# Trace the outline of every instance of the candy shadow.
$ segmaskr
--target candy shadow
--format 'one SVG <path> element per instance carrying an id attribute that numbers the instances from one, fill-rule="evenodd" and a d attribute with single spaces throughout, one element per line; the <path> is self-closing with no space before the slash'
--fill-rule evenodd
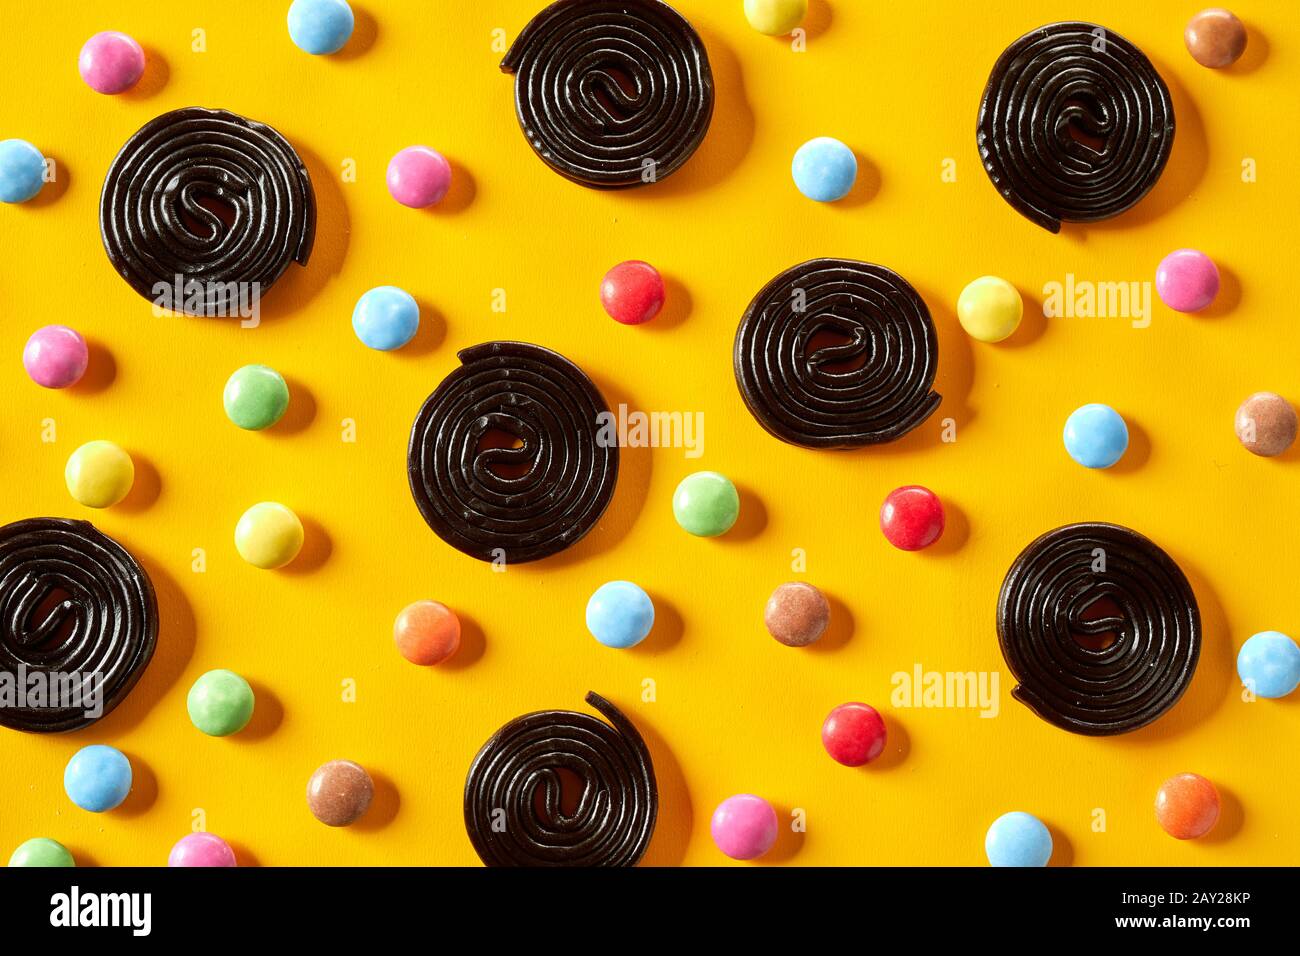
<path id="1" fill-rule="evenodd" d="M 1069 867 L 1073 865 L 1074 859 L 1074 850 L 1073 845 L 1065 833 L 1052 823 L 1043 821 L 1052 839 L 1052 852 L 1048 862 L 1048 867 Z"/>
<path id="2" fill-rule="evenodd" d="M 715 106 L 709 130 L 696 153 L 671 175 L 646 188 L 630 190 L 636 196 L 644 194 L 656 197 L 676 196 L 706 189 L 724 182 L 740 164 L 750 149 L 755 135 L 754 115 L 745 93 L 743 74 L 738 59 L 730 48 L 709 31 L 696 26 L 707 50 L 714 81 Z"/>
<path id="3" fill-rule="evenodd" d="M 1168 160 L 1156 184 L 1134 207 L 1111 219 L 1092 223 L 1062 223 L 1061 233 L 1077 241 L 1086 241 L 1087 233 L 1134 229 L 1151 224 L 1187 200 L 1203 178 L 1208 165 L 1207 136 L 1203 120 L 1195 104 L 1172 72 L 1152 59 L 1153 63 L 1169 89 L 1175 117 L 1174 143 Z"/>
<path id="4" fill-rule="evenodd" d="M 433 354 L 444 341 L 446 333 L 446 323 L 440 311 L 423 298 L 417 298 L 420 319 L 415 336 L 406 345 L 390 353 L 402 359 L 414 359 Z"/>
<path id="5" fill-rule="evenodd" d="M 1124 475 L 1135 473 L 1148 463 L 1150 458 L 1152 446 L 1145 429 L 1130 418 L 1124 417 L 1128 431 L 1129 439 L 1127 448 L 1118 462 L 1108 468 L 1100 470 L 1106 473 Z"/>
<path id="6" fill-rule="evenodd" d="M 64 843 L 65 847 L 72 856 L 78 868 L 97 868 L 102 866 L 97 857 L 89 851 L 82 848 L 78 845 Z"/>
<path id="7" fill-rule="evenodd" d="M 1240 304 L 1242 296 L 1242 286 L 1235 272 L 1217 263 L 1220 280 L 1219 290 L 1213 302 L 1207 308 L 1195 313 L 1191 313 L 1191 317 L 1214 319 L 1221 318 L 1236 310 Z"/>
<path id="8" fill-rule="evenodd" d="M 1253 73 L 1263 66 L 1270 54 L 1270 45 L 1266 35 L 1261 32 L 1248 21 L 1244 21 L 1247 32 L 1247 46 L 1242 56 L 1236 63 L 1225 69 L 1217 71 L 1232 76 L 1245 76 Z"/>
<path id="9" fill-rule="evenodd" d="M 141 77 L 133 87 L 118 95 L 123 99 L 130 101 L 141 101 L 156 95 L 164 89 L 170 79 L 170 69 L 167 62 L 157 49 L 150 46 L 144 46 L 145 60 L 145 68 Z"/>
<path id="10" fill-rule="evenodd" d="M 792 829 L 791 825 L 793 808 L 780 805 L 775 806 L 778 819 L 778 829 L 777 838 L 771 849 L 761 857 L 751 862 L 757 864 L 783 863 L 793 860 L 803 847 L 806 834 Z"/>
<path id="11" fill-rule="evenodd" d="M 814 653 L 832 653 L 841 649 L 848 643 L 854 632 L 855 622 L 852 612 L 840 599 L 831 594 L 823 592 L 830 609 L 830 618 L 826 629 L 819 639 L 803 648 Z M 802 650 L 799 648 L 789 648 L 793 651 Z"/>
<path id="12" fill-rule="evenodd" d="M 343 48 L 335 53 L 328 55 L 328 59 L 344 62 L 355 60 L 369 53 L 377 41 L 379 33 L 378 23 L 369 12 L 351 3 L 354 19 L 354 28 L 351 36 Z"/>
<path id="13" fill-rule="evenodd" d="M 945 523 L 944 529 L 939 539 L 927 548 L 921 549 L 918 553 L 924 556 L 936 556 L 945 557 L 956 553 L 969 541 L 970 529 L 969 522 L 963 510 L 950 500 L 944 499 L 943 504 Z"/>
<path id="14" fill-rule="evenodd" d="M 833 23 L 834 17 L 833 10 L 827 0 L 809 0 L 808 11 L 801 25 L 805 32 L 806 40 L 811 41 L 822 36 L 829 31 Z"/>
<path id="15" fill-rule="evenodd" d="M 156 777 L 150 768 L 135 754 L 124 751 L 131 765 L 132 777 L 131 789 L 122 804 L 108 812 L 122 817 L 133 818 L 143 815 L 155 804 L 158 794 L 158 785 Z"/>
<path id="16" fill-rule="evenodd" d="M 304 529 L 304 543 L 298 555 L 288 565 L 276 570 L 291 575 L 304 575 L 316 572 L 329 560 L 333 549 L 332 539 L 323 526 L 313 519 L 298 514 Z"/>
<path id="17" fill-rule="evenodd" d="M 1018 328 L 1007 339 L 997 343 L 987 343 L 991 348 L 1006 349 L 1019 349 L 1035 343 L 1047 330 L 1047 320 L 1044 314 L 1042 301 L 1036 296 L 1028 294 L 1023 286 L 1017 286 L 1024 306 L 1022 319 Z"/>
<path id="18" fill-rule="evenodd" d="M 276 424 L 265 430 L 266 434 L 276 437 L 296 435 L 306 430 L 315 419 L 317 407 L 313 395 L 302 382 L 289 376 L 284 376 L 290 396 L 289 404 L 283 416 Z"/>
<path id="19" fill-rule="evenodd" d="M 229 845 L 235 856 L 237 866 L 242 868 L 257 867 L 263 866 L 260 861 L 254 853 L 243 843 L 226 839 L 226 843 Z"/>
<path id="20" fill-rule="evenodd" d="M 855 209 L 868 204 L 878 195 L 883 184 L 882 173 L 875 163 L 855 149 L 854 153 L 857 163 L 857 174 L 853 187 L 847 195 L 838 201 L 824 204 L 833 208 L 846 209 Z"/>
<path id="21" fill-rule="evenodd" d="M 157 501 L 161 492 L 161 479 L 159 473 L 149 460 L 136 451 L 129 452 L 134 468 L 134 479 L 130 490 L 122 501 L 113 507 L 122 513 L 135 514 L 145 511 Z"/>
<path id="22" fill-rule="evenodd" d="M 736 485 L 740 501 L 739 514 L 735 523 L 728 531 L 717 537 L 720 541 L 739 543 L 751 541 L 761 535 L 768 523 L 767 510 L 762 500 L 748 486 Z"/>
<path id="23" fill-rule="evenodd" d="M 326 166 L 316 154 L 302 145 L 302 140 L 294 139 L 293 145 L 308 171 L 316 201 L 316 228 L 313 248 L 306 267 L 291 262 L 272 288 L 264 290 L 259 306 L 260 320 L 273 320 L 305 310 L 306 306 L 342 268 L 348 249 L 351 229 L 349 213 L 335 172 Z"/>
<path id="24" fill-rule="evenodd" d="M 1214 785 L 1220 797 L 1220 816 L 1215 826 L 1196 842 L 1211 844 L 1223 843 L 1232 839 L 1242 830 L 1245 820 L 1244 808 L 1236 794 L 1215 781 Z"/>
<path id="25" fill-rule="evenodd" d="M 373 796 L 370 806 L 362 817 L 350 825 L 350 829 L 361 832 L 373 832 L 384 828 L 394 820 L 400 809 L 400 794 L 391 780 L 386 775 L 367 769 L 373 784 Z"/>
<path id="26" fill-rule="evenodd" d="M 456 614 L 459 619 L 461 631 L 459 648 L 451 657 L 433 667 L 434 670 L 457 671 L 468 668 L 481 659 L 486 651 L 485 633 L 477 622 L 458 608 Z"/>
<path id="27" fill-rule="evenodd" d="M 161 566 L 134 548 L 128 548 L 144 569 L 154 588 L 159 612 L 159 632 L 153 658 L 136 685 L 115 709 L 89 728 L 98 736 L 125 734 L 136 727 L 157 702 L 161 700 L 187 669 L 196 645 L 196 624 L 192 610 L 183 591 Z"/>
<path id="28" fill-rule="evenodd" d="M 471 206 L 477 196 L 478 188 L 476 180 L 470 172 L 460 163 L 447 157 L 452 170 L 450 185 L 447 192 L 439 203 L 424 211 L 435 216 L 442 214 L 455 215 L 463 212 Z"/>
<path id="29" fill-rule="evenodd" d="M 115 359 L 105 346 L 97 340 L 87 338 L 88 362 L 86 371 L 78 382 L 70 387 L 69 391 L 74 394 L 94 395 L 104 391 L 113 384 L 117 372 Z"/>
<path id="30" fill-rule="evenodd" d="M 893 770 L 905 762 L 910 754 L 911 744 L 910 736 L 905 726 L 891 714 L 890 720 L 886 727 L 887 736 L 885 748 L 880 756 L 860 769 L 867 773 Z"/>
<path id="31" fill-rule="evenodd" d="M 659 811 L 656 827 L 642 861 L 643 866 L 672 867 L 681 865 L 685 858 L 693 825 L 694 812 L 685 774 L 665 740 L 642 714 L 638 712 L 634 723 L 644 740 L 651 755 L 659 797 Z"/>
<path id="32" fill-rule="evenodd" d="M 70 187 L 71 177 L 66 166 L 55 156 L 49 153 L 43 153 L 46 160 L 53 160 L 55 168 L 55 177 L 53 181 L 44 183 L 40 191 L 31 199 L 19 205 L 20 208 L 41 209 L 54 204 L 64 196 Z"/>
<path id="33" fill-rule="evenodd" d="M 652 656 L 669 651 L 680 642 L 684 634 L 684 621 L 676 607 L 658 592 L 651 592 L 650 596 L 654 607 L 655 615 L 653 627 L 646 640 L 635 646 L 633 652 L 641 656 Z"/>
<path id="34" fill-rule="evenodd" d="M 254 693 L 254 712 L 248 724 L 235 734 L 231 735 L 231 739 L 241 743 L 261 741 L 271 736 L 281 725 L 284 714 L 283 707 L 276 695 L 263 683 L 253 680 L 247 680 Z"/>
<path id="35" fill-rule="evenodd" d="M 664 275 L 665 297 L 663 310 L 654 318 L 639 328 L 651 333 L 664 332 L 675 328 L 685 322 L 693 308 L 693 299 L 687 287 L 674 276 Z"/>

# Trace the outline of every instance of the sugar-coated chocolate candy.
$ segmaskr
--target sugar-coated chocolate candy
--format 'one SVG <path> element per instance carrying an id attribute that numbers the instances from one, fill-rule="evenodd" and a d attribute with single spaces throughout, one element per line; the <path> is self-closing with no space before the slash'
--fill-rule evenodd
<path id="1" fill-rule="evenodd" d="M 242 730 L 250 721 L 254 712 L 255 696 L 251 687 L 243 677 L 227 669 L 214 669 L 200 676 L 192 686 L 187 697 L 187 708 L 191 721 L 197 729 L 210 736 L 227 736 Z"/>
<path id="2" fill-rule="evenodd" d="M 990 865 L 996 867 L 1046 867 L 1049 861 L 1054 847 L 1049 829 L 1036 817 L 1023 811 L 1013 811 L 1003 815 L 993 822 L 986 833 L 985 850 Z"/>
<path id="3" fill-rule="evenodd" d="M 205 832 L 194 832 L 184 836 L 174 844 L 168 855 L 167 867 L 236 867 L 237 863 L 235 853 L 226 841 L 217 835 Z"/>
<path id="4" fill-rule="evenodd" d="M 652 319 L 660 312 L 665 300 L 665 285 L 661 275 L 651 264 L 642 261 L 632 260 L 617 264 L 607 272 L 601 283 L 600 294 L 602 305 L 607 313 L 619 323 L 627 325 L 639 325 Z"/>
<path id="5" fill-rule="evenodd" d="M 417 145 L 401 149 L 389 162 L 386 173 L 387 187 L 392 198 L 402 205 L 412 208 L 424 208 L 437 204 L 444 198 L 450 187 L 452 172 L 449 162 L 442 154 L 426 146 Z"/>
<path id="6" fill-rule="evenodd" d="M 118 807 L 126 798 L 132 786 L 132 769 L 128 758 L 117 749 L 106 745 L 89 745 L 76 752 L 65 767 L 64 786 L 69 799 L 80 808 L 93 812 L 105 812 Z"/>
<path id="7" fill-rule="evenodd" d="M 879 518 L 881 531 L 892 546 L 905 551 L 917 551 L 930 546 L 940 538 L 945 526 L 945 512 L 941 501 L 935 493 L 923 486 L 909 485 L 890 491 L 882 505 Z"/>
<path id="8" fill-rule="evenodd" d="M 72 328 L 62 325 L 48 325 L 38 329 L 29 337 L 23 352 L 23 365 L 32 380 L 43 387 L 55 389 L 68 387 L 77 383 L 85 373 L 89 360 L 88 347 L 83 337 Z"/>
<path id="9" fill-rule="evenodd" d="M 249 508 L 240 518 L 235 529 L 235 545 L 241 557 L 250 564 L 263 569 L 276 569 L 290 563 L 300 551 L 305 539 L 304 527 L 296 514 L 286 506 L 273 502 L 261 502 Z"/>
<path id="10" fill-rule="evenodd" d="M 1155 800 L 1155 812 L 1157 821 L 1165 832 L 1177 839 L 1183 840 L 1200 838 L 1213 829 L 1219 818 L 1221 806 L 1219 794 L 1211 781 L 1195 773 L 1181 773 L 1168 780 L 1158 789 Z"/>
<path id="11" fill-rule="evenodd" d="M 76 862 L 72 855 L 61 843 L 49 838 L 38 837 L 26 840 L 14 850 L 8 862 L 8 867 L 76 867 Z"/>
<path id="12" fill-rule="evenodd" d="M 775 810 L 767 800 L 752 794 L 739 794 L 726 799 L 715 809 L 710 822 L 710 831 L 715 844 L 722 853 L 735 860 L 753 860 L 766 854 L 776 842 L 779 825 Z"/>
<path id="13" fill-rule="evenodd" d="M 112 442 L 104 440 L 95 440 L 82 445 L 73 452 L 65 465 L 65 482 L 69 492 L 78 503 L 91 508 L 105 508 L 117 504 L 126 497 L 134 484 L 135 470 L 133 460 L 125 450 Z"/>
<path id="14" fill-rule="evenodd" d="M 1297 436 L 1298 421 L 1295 409 L 1288 400 L 1272 392 L 1256 392 L 1247 398 L 1239 407 L 1235 415 L 1234 426 L 1236 434 L 1243 447 L 1254 454 L 1264 457 L 1273 457 L 1284 453 L 1291 447 Z"/>
<path id="15" fill-rule="evenodd" d="M 311 777 L 307 786 L 307 800 L 310 811 L 321 822 L 332 827 L 348 826 L 363 816 L 370 806 L 373 796 L 374 788 L 372 779 L 365 769 L 351 760 L 331 760 L 318 768 Z"/>
<path id="16" fill-rule="evenodd" d="M 652 600 L 642 588 L 630 581 L 612 581 L 601 585 L 591 596 L 586 607 L 586 626 L 594 638 L 607 647 L 623 649 L 635 646 L 645 639 L 653 627 L 655 612 Z"/>
<path id="17" fill-rule="evenodd" d="M 727 533 L 739 517 L 740 501 L 738 491 L 727 477 L 717 472 L 703 471 L 686 476 L 678 485 L 673 498 L 674 517 L 681 528 L 694 536 L 715 537 Z"/>
<path id="18" fill-rule="evenodd" d="M 1161 301 L 1170 308 L 1183 313 L 1197 312 L 1209 306 L 1217 296 L 1220 286 L 1220 275 L 1214 262 L 1201 251 L 1190 249 L 1179 249 L 1167 255 L 1158 266 L 1156 274 L 1156 289 Z"/>
<path id="19" fill-rule="evenodd" d="M 1258 697 L 1274 699 L 1289 696 L 1300 684 L 1300 647 L 1288 636 L 1278 631 L 1266 631 L 1255 634 L 1243 643 L 1237 658 L 1237 670 L 1243 685 Z"/>
<path id="20" fill-rule="evenodd" d="M 0 140 L 0 202 L 13 204 L 25 202 L 35 197 L 43 188 L 46 169 L 44 156 L 33 144 L 21 139 Z"/>
<path id="21" fill-rule="evenodd" d="M 830 607 L 825 597 L 818 588 L 803 582 L 789 582 L 777 587 L 767 601 L 764 611 L 764 623 L 771 636 L 782 644 L 792 647 L 807 646 L 820 638 L 828 626 L 830 617 Z"/>
<path id="22" fill-rule="evenodd" d="M 1197 13 L 1188 23 L 1184 32 L 1185 45 L 1195 61 L 1201 65 L 1213 69 L 1221 69 L 1231 66 L 1244 54 L 1247 44 L 1247 31 L 1241 20 L 1228 10 L 1221 8 L 1210 8 Z"/>
<path id="23" fill-rule="evenodd" d="M 1070 732 L 1095 736 L 1125 733 L 1147 725 L 1175 706 L 1195 674 L 1201 643 L 1201 621 L 1195 595 L 1182 570 L 1158 545 L 1129 528 L 1096 522 L 1068 525 L 1043 534 L 1021 552 L 1004 578 L 997 609 L 997 628 L 1002 654 L 1018 683 L 1011 695 L 1045 720 Z M 1107 602 L 1117 602 L 1118 613 L 1104 613 Z"/>
<path id="24" fill-rule="evenodd" d="M 423 666 L 436 665 L 451 657 L 459 649 L 461 640 L 461 623 L 456 613 L 440 602 L 429 600 L 421 600 L 408 605 L 398 615 L 394 623 L 394 641 L 400 655 L 412 663 Z"/>
<path id="25" fill-rule="evenodd" d="M 957 305 L 958 318 L 963 328 L 971 337 L 983 342 L 994 343 L 1002 341 L 1014 333 L 1019 326 L 1023 315 L 1023 301 L 1017 288 L 1006 280 L 995 276 L 984 276 L 974 280 L 965 287 L 959 297 Z"/>
<path id="26" fill-rule="evenodd" d="M 0 709 L 0 725 L 28 732 L 62 732 L 84 728 L 112 711 L 135 685 L 154 654 L 159 625 L 157 601 L 148 574 L 123 547 L 85 521 L 53 518 L 31 518 L 0 526 L 0 607 L 10 608 L 11 623 L 0 629 L 0 671 L 23 681 L 41 677 L 48 687 L 56 681 L 71 692 L 56 706 L 48 699 L 43 706 L 32 706 L 24 699 L 7 700 Z M 67 685 L 69 675 L 80 675 L 80 684 Z M 21 667 L 27 678 L 18 678 Z"/>
<path id="27" fill-rule="evenodd" d="M 879 757 L 885 748 L 887 733 L 883 719 L 876 709 L 864 703 L 852 702 L 836 706 L 824 721 L 821 732 L 822 743 L 829 755 L 840 764 L 853 767 L 861 766 Z"/>
<path id="28" fill-rule="evenodd" d="M 782 36 L 790 33 L 802 23 L 807 13 L 808 0 L 744 0 L 744 11 L 746 19 L 752 28 L 761 33 L 771 36 Z"/>
<path id="29" fill-rule="evenodd" d="M 408 343 L 416 334 L 419 324 L 419 307 L 417 301 L 405 290 L 391 286 L 380 286 L 369 290 L 360 297 L 354 309 L 352 320 L 354 330 L 359 340 L 372 349 L 388 351 L 400 348 Z"/>
<path id="30" fill-rule="evenodd" d="M 1071 458 L 1087 468 L 1102 469 L 1111 467 L 1121 459 L 1128 447 L 1129 435 L 1125 421 L 1112 407 L 1098 403 L 1092 403 L 1079 407 L 1068 417 L 1064 427 L 1063 438 L 1066 449 Z"/>
<path id="31" fill-rule="evenodd" d="M 83 46 L 79 55 L 78 66 L 81 77 L 94 90 L 102 94 L 118 94 L 131 88 L 140 80 L 145 68 L 145 54 L 140 44 L 127 34 L 115 31 L 104 31 L 91 36 Z"/>
<path id="32" fill-rule="evenodd" d="M 1093 222 L 1117 216 L 1134 206 L 1153 188 L 1164 169 L 1172 149 L 1175 131 L 1174 109 L 1168 87 L 1146 56 L 1126 38 L 1095 23 L 1074 21 L 1049 24 L 1025 34 L 1004 51 L 992 69 L 979 110 L 977 144 L 990 181 L 1009 204 L 1028 219 L 1051 232 L 1059 233 L 1062 222 Z"/>
<path id="33" fill-rule="evenodd" d="M 223 391 L 223 403 L 226 414 L 230 421 L 242 429 L 257 430 L 268 428 L 279 421 L 287 409 L 290 398 L 288 386 L 283 377 L 275 370 L 265 365 L 247 365 L 235 371 L 228 380 Z"/>
<path id="34" fill-rule="evenodd" d="M 853 150 L 839 140 L 829 137 L 817 137 L 803 144 L 796 152 L 792 161 L 792 175 L 797 188 L 804 196 L 819 202 L 835 202 L 847 196 L 854 186 L 858 170 L 858 163 Z"/>
<path id="35" fill-rule="evenodd" d="M 346 0 L 294 0 L 289 9 L 287 19 L 289 33 L 294 44 L 307 53 L 314 55 L 326 55 L 335 53 L 344 47 L 352 35 L 355 24 L 354 13 Z"/>

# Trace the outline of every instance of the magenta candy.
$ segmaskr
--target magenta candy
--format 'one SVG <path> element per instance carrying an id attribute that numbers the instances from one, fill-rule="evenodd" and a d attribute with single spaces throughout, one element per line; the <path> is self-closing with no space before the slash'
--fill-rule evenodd
<path id="1" fill-rule="evenodd" d="M 83 80 L 94 90 L 103 94 L 115 94 L 123 92 L 134 86 L 142 76 L 145 66 L 145 54 L 139 43 L 126 34 L 114 31 L 108 31 L 94 34 L 82 47 L 79 58 L 78 67 Z"/>
<path id="2" fill-rule="evenodd" d="M 38 329 L 27 341 L 23 354 L 23 364 L 30 377 L 38 384 L 47 388 L 65 388 L 78 382 L 85 372 L 88 364 L 88 349 L 85 341 L 80 334 L 71 328 L 61 325 L 50 325 Z"/>
<path id="3" fill-rule="evenodd" d="M 387 168 L 387 186 L 392 197 L 401 204 L 413 208 L 424 208 L 440 202 L 449 190 L 451 179 L 451 168 L 446 158 L 436 151 L 424 146 L 412 146 L 402 150 L 393 157 Z"/>
<path id="4" fill-rule="evenodd" d="M 167 866 L 172 867 L 235 867 L 237 863 L 233 850 L 222 838 L 213 834 L 204 832 L 189 833 L 180 839 L 173 847 L 169 854 Z"/>
<path id="5" fill-rule="evenodd" d="M 716 808 L 711 821 L 711 834 L 716 845 L 726 856 L 739 860 L 750 860 L 762 856 L 770 850 L 777 838 L 778 822 L 775 810 L 765 799 L 751 794 L 742 794 L 727 798 Z"/>
<path id="6" fill-rule="evenodd" d="M 1218 294 L 1220 283 L 1219 271 L 1213 261 L 1202 252 L 1191 249 L 1179 249 L 1169 254 L 1161 261 L 1156 274 L 1156 286 L 1158 295 L 1165 304 L 1176 311 L 1187 313 L 1199 311 L 1210 305 Z"/>

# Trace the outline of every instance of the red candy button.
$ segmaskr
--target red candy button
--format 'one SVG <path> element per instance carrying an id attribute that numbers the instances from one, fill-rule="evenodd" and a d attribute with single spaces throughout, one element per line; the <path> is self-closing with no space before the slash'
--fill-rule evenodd
<path id="1" fill-rule="evenodd" d="M 927 547 L 939 539 L 944 529 L 945 519 L 943 506 L 938 496 L 925 487 L 912 485 L 898 488 L 889 494 L 881 508 L 880 519 L 881 530 L 889 542 L 901 550 L 914 551 Z"/>
<path id="2" fill-rule="evenodd" d="M 609 270 L 602 281 L 600 294 L 603 307 L 612 318 L 625 325 L 637 325 L 648 321 L 658 314 L 665 300 L 665 288 L 663 280 L 658 271 L 646 262 L 633 260 L 621 263 Z"/>
<path id="3" fill-rule="evenodd" d="M 886 729 L 882 717 L 873 707 L 862 703 L 852 702 L 837 706 L 825 720 L 822 729 L 822 742 L 829 755 L 838 762 L 847 766 L 861 766 L 875 759 L 883 752 L 886 741 Z"/>

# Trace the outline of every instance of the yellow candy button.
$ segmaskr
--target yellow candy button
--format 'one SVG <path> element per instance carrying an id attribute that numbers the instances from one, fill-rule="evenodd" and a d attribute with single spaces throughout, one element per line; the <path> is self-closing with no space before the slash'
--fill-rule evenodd
<path id="1" fill-rule="evenodd" d="M 767 35 L 778 36 L 789 34 L 802 22 L 807 13 L 808 0 L 745 0 L 744 5 L 745 16 L 752 27 L 756 30 Z"/>
<path id="2" fill-rule="evenodd" d="M 993 343 L 1002 341 L 1015 332 L 1021 321 L 1023 313 L 1023 302 L 1017 289 L 1004 279 L 992 276 L 984 276 L 969 283 L 962 292 L 957 303 L 957 310 L 959 321 L 967 333 L 979 341 Z"/>
<path id="3" fill-rule="evenodd" d="M 65 482 L 72 497 L 81 504 L 93 508 L 104 508 L 117 504 L 129 493 L 134 481 L 135 469 L 130 455 L 116 444 L 102 439 L 83 444 L 68 459 L 65 469 Z"/>
<path id="4" fill-rule="evenodd" d="M 235 530 L 235 544 L 242 558 L 254 566 L 265 569 L 274 569 L 286 565 L 296 557 L 304 543 L 304 528 L 295 513 L 283 505 L 272 502 L 261 502 L 249 508 L 240 519 Z"/>

